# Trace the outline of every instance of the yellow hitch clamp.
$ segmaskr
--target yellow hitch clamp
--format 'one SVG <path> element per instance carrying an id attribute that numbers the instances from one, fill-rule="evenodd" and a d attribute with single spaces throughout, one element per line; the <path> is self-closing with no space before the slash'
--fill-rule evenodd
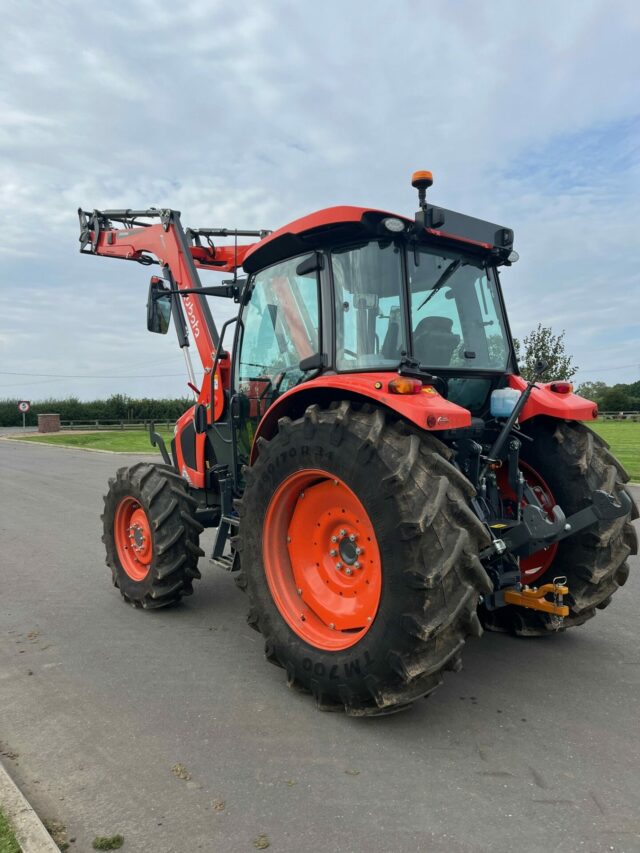
<path id="1" fill-rule="evenodd" d="M 538 588 L 524 586 L 521 590 L 513 589 L 505 590 L 504 595 L 505 603 L 545 612 L 561 617 L 569 616 L 569 607 L 563 604 L 563 596 L 569 593 L 566 577 L 558 577 L 551 583 L 545 584 Z M 553 601 L 546 600 L 548 594 L 553 594 Z"/>

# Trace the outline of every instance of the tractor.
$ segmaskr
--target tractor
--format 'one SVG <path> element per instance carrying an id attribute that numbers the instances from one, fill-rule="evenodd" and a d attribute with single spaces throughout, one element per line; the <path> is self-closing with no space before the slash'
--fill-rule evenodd
<path id="1" fill-rule="evenodd" d="M 204 552 L 198 541 L 204 527 L 216 527 L 211 563 L 234 575 L 248 602 L 248 623 L 263 635 L 266 658 L 284 670 L 289 685 L 312 694 L 318 706 L 358 716 L 397 712 L 440 686 L 445 671 L 459 671 L 465 641 L 486 629 L 534 638 L 582 624 L 606 607 L 628 577 L 628 557 L 638 551 L 632 522 L 639 514 L 625 485 L 629 477 L 601 439 L 583 423 L 597 419 L 597 405 L 575 394 L 569 381 L 540 381 L 546 365 L 528 382 L 519 373 L 500 283 L 500 271 L 517 260 L 512 229 L 433 205 L 427 199 L 432 173 L 420 170 L 411 179 L 418 192 L 418 212 L 411 217 L 371 208 L 338 205 L 304 216 L 275 231 L 185 227 L 174 209 L 79 211 L 81 252 L 158 266 L 148 288 L 148 331 L 165 334 L 173 320 L 195 402 L 177 421 L 169 450 L 152 424 L 149 436 L 164 462 L 143 461 L 120 469 L 109 483 L 102 516 L 107 565 L 124 600 L 137 608 L 154 609 L 173 605 L 192 593 Z M 218 331 L 208 297 L 225 298 L 236 306 Z M 201 270 L 227 274 L 217 285 L 203 286 Z M 195 377 L 189 343 L 196 346 L 204 372 Z"/>

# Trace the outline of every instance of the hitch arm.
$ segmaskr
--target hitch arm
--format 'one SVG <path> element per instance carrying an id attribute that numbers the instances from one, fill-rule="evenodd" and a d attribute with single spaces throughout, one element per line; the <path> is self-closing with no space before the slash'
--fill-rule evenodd
<path id="1" fill-rule="evenodd" d="M 560 507 L 556 506 L 552 509 L 553 518 L 550 520 L 545 512 L 539 507 L 531 505 L 524 506 L 522 521 L 506 531 L 502 538 L 507 551 L 520 556 L 529 555 L 551 544 L 562 540 L 596 524 L 601 520 L 612 520 L 626 515 L 631 511 L 632 505 L 631 499 L 625 490 L 621 491 L 617 497 L 601 490 L 593 492 L 591 505 L 566 518 Z"/>

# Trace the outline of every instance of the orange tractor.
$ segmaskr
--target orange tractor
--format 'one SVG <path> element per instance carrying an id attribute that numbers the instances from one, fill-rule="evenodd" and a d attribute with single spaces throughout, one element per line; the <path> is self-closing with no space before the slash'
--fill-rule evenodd
<path id="1" fill-rule="evenodd" d="M 420 205 L 414 218 L 351 205 L 329 208 L 289 223 L 275 232 L 182 227 L 179 212 L 170 209 L 79 211 L 81 252 L 159 265 L 149 287 L 148 330 L 165 334 L 173 320 L 196 402 L 177 422 L 169 451 L 152 428 L 150 441 L 159 448 L 165 464 L 143 462 L 119 470 L 109 485 L 103 518 L 107 563 L 124 599 L 136 607 L 158 608 L 177 603 L 199 577 L 199 536 L 205 526 L 217 527 L 211 562 L 233 573 L 249 601 L 249 624 L 264 635 L 266 658 L 284 669 L 289 683 L 310 691 L 321 708 L 339 707 L 354 715 L 392 713 L 433 692 L 447 670 L 459 670 L 465 638 L 488 629 L 534 637 L 581 624 L 605 607 L 628 576 L 627 557 L 638 549 L 631 522 L 638 513 L 624 485 L 629 478 L 601 439 L 582 423 L 597 418 L 597 406 L 573 393 L 569 382 L 527 382 L 519 375 L 499 280 L 500 269 L 516 261 L 512 230 L 432 205 L 425 199 L 431 173 L 414 174 Z M 225 297 L 238 306 L 236 315 L 217 330 L 208 296 Z M 199 269 L 233 275 L 216 286 L 202 287 Z M 196 379 L 189 354 L 190 340 L 197 347 L 204 373 Z"/>

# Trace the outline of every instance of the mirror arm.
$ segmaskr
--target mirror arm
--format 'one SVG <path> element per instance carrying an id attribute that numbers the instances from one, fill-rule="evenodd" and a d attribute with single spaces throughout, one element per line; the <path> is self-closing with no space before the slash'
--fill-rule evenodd
<path id="1" fill-rule="evenodd" d="M 171 306 L 171 310 L 180 349 L 189 346 L 186 323 L 180 302 L 174 298 L 175 294 L 179 292 L 169 266 L 165 264 L 164 269 L 164 278 L 169 284 L 170 290 L 172 294 Z"/>

